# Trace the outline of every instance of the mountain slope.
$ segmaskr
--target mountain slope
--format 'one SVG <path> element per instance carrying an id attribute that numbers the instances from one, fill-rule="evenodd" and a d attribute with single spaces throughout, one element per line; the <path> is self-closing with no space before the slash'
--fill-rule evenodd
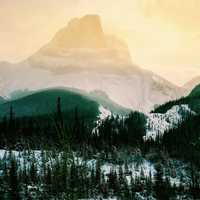
<path id="1" fill-rule="evenodd" d="M 196 85 L 200 84 L 200 76 L 196 76 L 198 77 L 194 77 L 194 78 L 183 85 L 183 88 L 188 89 L 186 90 L 191 91 Z"/>
<path id="2" fill-rule="evenodd" d="M 194 116 L 198 116 L 200 113 L 200 84 L 199 84 L 192 90 L 188 96 L 181 98 L 177 100 L 168 102 L 155 108 L 151 113 L 147 115 L 147 129 L 145 138 L 146 140 L 150 139 L 154 139 L 155 140 L 157 136 L 162 136 L 167 132 L 171 132 L 169 131 L 173 129 L 177 130 L 180 129 L 181 125 L 187 122 L 188 119 L 192 120 Z"/>
<path id="3" fill-rule="evenodd" d="M 0 104 L 2 104 L 6 102 L 6 100 L 2 97 L 0 95 Z"/>
<path id="4" fill-rule="evenodd" d="M 0 116 L 2 117 L 8 114 L 9 112 L 10 106 L 12 105 L 15 115 L 19 117 L 26 116 L 38 116 L 42 115 L 51 114 L 55 112 L 56 111 L 56 107 L 57 99 L 59 96 L 61 99 L 62 107 L 62 111 L 66 114 L 71 114 L 74 112 L 75 108 L 78 108 L 78 110 L 81 116 L 87 119 L 94 118 L 98 117 L 99 111 L 99 104 L 91 99 L 78 93 L 61 89 L 50 89 L 48 90 L 40 91 L 28 96 L 12 101 L 5 103 L 0 105 Z"/>
<path id="5" fill-rule="evenodd" d="M 158 136 L 160 137 L 164 135 L 165 132 L 178 127 L 179 124 L 186 119 L 187 119 L 188 116 L 192 116 L 196 115 L 196 113 L 190 109 L 188 105 L 180 104 L 182 105 L 175 105 L 170 108 L 166 113 L 151 113 L 147 115 L 147 125 L 146 136 L 143 138 L 146 140 L 151 139 L 155 140 Z"/>
<path id="6" fill-rule="evenodd" d="M 91 92 L 90 91 L 89 96 L 100 104 L 105 108 L 111 111 L 113 114 L 118 115 L 126 115 L 130 113 L 131 111 L 131 109 L 128 109 L 117 104 L 110 99 L 106 93 L 101 91 L 96 90 Z"/>
<path id="7" fill-rule="evenodd" d="M 192 111 L 195 111 L 196 113 L 200 113 L 200 85 L 197 85 L 191 92 L 188 96 L 184 97 L 174 101 L 170 101 L 164 104 L 159 106 L 155 109 L 154 109 L 153 113 L 165 113 L 174 106 L 177 105 L 188 105 Z"/>
<path id="8" fill-rule="evenodd" d="M 189 95 L 191 97 L 199 97 L 200 99 L 200 84 L 199 84 L 195 87 L 194 88 Z"/>

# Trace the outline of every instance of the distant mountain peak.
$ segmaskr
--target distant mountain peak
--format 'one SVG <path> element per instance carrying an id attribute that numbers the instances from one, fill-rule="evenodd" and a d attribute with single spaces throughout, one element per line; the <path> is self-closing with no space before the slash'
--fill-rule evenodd
<path id="1" fill-rule="evenodd" d="M 58 31 L 54 38 L 53 37 L 52 43 L 58 47 L 65 48 L 105 48 L 106 46 L 106 42 L 105 37 L 102 26 L 100 17 L 97 15 L 86 15 L 80 18 L 73 18 L 73 19 L 69 21 L 68 25 L 62 29 L 63 30 Z"/>
<path id="2" fill-rule="evenodd" d="M 46 69 L 54 72 L 58 74 L 76 70 L 78 71 L 83 70 L 89 70 L 112 71 L 124 71 L 124 66 L 128 66 L 126 68 L 131 70 L 137 66 L 133 66 L 127 43 L 113 35 L 109 35 L 104 33 L 101 21 L 101 18 L 97 15 L 86 15 L 80 18 L 74 18 L 69 21 L 68 25 L 56 33 L 56 34 L 52 40 L 35 54 L 28 59 L 29 63 L 33 66 Z"/>
<path id="3" fill-rule="evenodd" d="M 46 51 L 51 50 L 59 50 L 80 49 L 93 49 L 98 51 L 100 49 L 126 49 L 128 53 L 128 46 L 123 40 L 118 38 L 114 35 L 109 35 L 104 32 L 100 16 L 96 15 L 85 15 L 85 16 L 78 18 L 74 18 L 70 20 L 66 26 L 57 32 L 54 37 L 42 50 Z"/>

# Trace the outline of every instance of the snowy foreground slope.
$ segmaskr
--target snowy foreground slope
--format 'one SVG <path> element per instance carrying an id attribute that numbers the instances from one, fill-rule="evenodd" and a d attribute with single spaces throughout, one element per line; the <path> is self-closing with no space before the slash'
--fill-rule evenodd
<path id="1" fill-rule="evenodd" d="M 135 181 L 140 180 L 142 184 L 146 179 L 150 179 L 154 182 L 157 174 L 156 167 L 156 163 L 151 161 L 147 158 L 142 156 L 142 155 L 139 151 L 126 154 L 127 153 L 119 151 L 115 156 L 121 164 L 115 162 L 111 155 L 110 160 L 104 161 L 104 152 L 100 152 L 94 155 L 90 158 L 84 158 L 79 155 L 76 151 L 69 155 L 67 164 L 70 168 L 73 162 L 77 168 L 83 168 L 88 170 L 88 175 L 91 175 L 92 171 L 96 170 L 99 165 L 101 173 L 103 175 L 105 182 L 109 181 L 108 178 L 111 174 L 117 174 L 119 177 L 122 173 L 128 186 L 131 186 Z M 56 163 L 61 162 L 64 156 L 66 160 L 66 158 L 63 152 L 41 151 L 12 151 L 0 150 L 0 177 L 4 175 L 4 166 L 10 166 L 12 160 L 15 159 L 17 164 L 18 173 L 24 171 L 30 171 L 33 166 L 36 173 L 36 176 L 40 177 L 49 166 L 52 170 L 56 165 Z M 168 159 L 168 164 L 163 166 L 163 178 L 166 179 L 166 178 L 170 181 L 171 185 L 189 187 L 191 180 L 191 174 L 189 170 L 189 165 L 181 161 L 172 159 Z M 37 194 L 43 193 L 44 189 L 43 185 L 31 183 L 27 186 L 27 190 L 30 195 L 37 197 Z M 156 200 L 153 196 L 149 195 L 144 189 L 144 191 L 135 193 L 135 200 Z M 116 200 L 120 198 L 118 198 L 112 195 L 105 199 L 100 196 L 93 198 L 82 198 L 88 200 Z"/>
<path id="2" fill-rule="evenodd" d="M 103 161 L 103 152 L 97 155 L 92 156 L 95 157 L 99 157 L 97 162 L 97 158 L 93 158 L 87 159 L 79 156 L 79 153 L 73 152 L 69 159 L 69 165 L 73 162 L 78 166 L 85 166 L 89 169 L 96 169 L 97 163 L 100 164 L 101 172 L 105 175 L 105 179 L 109 178 L 108 177 L 109 173 L 115 172 L 119 174 L 121 169 L 126 176 L 127 183 L 130 185 L 132 179 L 151 177 L 153 181 L 156 174 L 155 163 L 151 162 L 146 158 L 142 156 L 140 152 L 134 152 L 128 155 L 124 152 L 117 152 L 117 158 L 115 158 L 120 160 L 121 164 L 117 164 L 111 159 L 108 161 Z M 30 170 L 33 163 L 37 170 L 38 175 L 43 172 L 43 168 L 48 166 L 53 167 L 55 163 L 63 158 L 63 152 L 42 151 L 34 150 L 14 151 L 0 150 L 0 163 L 8 164 L 14 159 L 16 160 L 18 165 L 18 169 L 25 169 Z M 168 161 L 169 165 L 164 167 L 164 177 L 168 177 L 172 185 L 174 184 L 178 186 L 180 184 L 186 185 L 189 184 L 190 176 L 187 171 L 188 169 L 188 164 L 174 159 L 169 159 Z M 3 172 L 0 167 L 0 177 Z M 102 159 L 102 162 L 98 162 Z"/>

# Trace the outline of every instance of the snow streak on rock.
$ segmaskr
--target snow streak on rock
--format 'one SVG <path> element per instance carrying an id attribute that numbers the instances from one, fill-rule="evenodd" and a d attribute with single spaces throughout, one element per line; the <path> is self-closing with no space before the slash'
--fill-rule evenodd
<path id="1" fill-rule="evenodd" d="M 105 108 L 101 105 L 99 108 L 100 113 L 99 118 L 99 119 L 103 120 L 112 115 L 111 111 Z"/>

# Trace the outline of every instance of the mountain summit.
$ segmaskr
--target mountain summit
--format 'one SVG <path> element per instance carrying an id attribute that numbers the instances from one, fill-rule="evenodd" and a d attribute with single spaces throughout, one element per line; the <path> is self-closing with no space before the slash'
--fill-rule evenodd
<path id="1" fill-rule="evenodd" d="M 77 70 L 84 70 L 88 69 L 104 71 L 112 68 L 116 71 L 121 70 L 122 66 L 127 65 L 132 65 L 131 58 L 129 52 L 128 47 L 123 41 L 112 35 L 108 35 L 104 33 L 100 17 L 97 15 L 87 15 L 80 18 L 75 18 L 69 21 L 68 25 L 57 32 L 52 40 L 46 45 L 42 48 L 34 55 L 29 58 L 29 61 L 33 67 L 34 66 L 50 70 L 54 72 L 59 73 L 67 72 Z"/>
<path id="2" fill-rule="evenodd" d="M 64 28 L 57 33 L 52 41 L 52 45 L 54 45 L 61 48 L 104 48 L 108 45 L 106 45 L 106 41 L 101 23 L 101 18 L 97 15 L 87 15 L 81 18 L 75 18 L 71 20 L 68 24 L 68 26 Z"/>
<path id="3" fill-rule="evenodd" d="M 128 49 L 127 45 L 121 40 L 112 35 L 107 35 L 104 31 L 102 25 L 100 16 L 96 15 L 86 15 L 80 18 L 75 18 L 71 19 L 67 25 L 55 34 L 55 35 L 51 42 L 46 46 L 50 48 L 71 49 Z"/>

